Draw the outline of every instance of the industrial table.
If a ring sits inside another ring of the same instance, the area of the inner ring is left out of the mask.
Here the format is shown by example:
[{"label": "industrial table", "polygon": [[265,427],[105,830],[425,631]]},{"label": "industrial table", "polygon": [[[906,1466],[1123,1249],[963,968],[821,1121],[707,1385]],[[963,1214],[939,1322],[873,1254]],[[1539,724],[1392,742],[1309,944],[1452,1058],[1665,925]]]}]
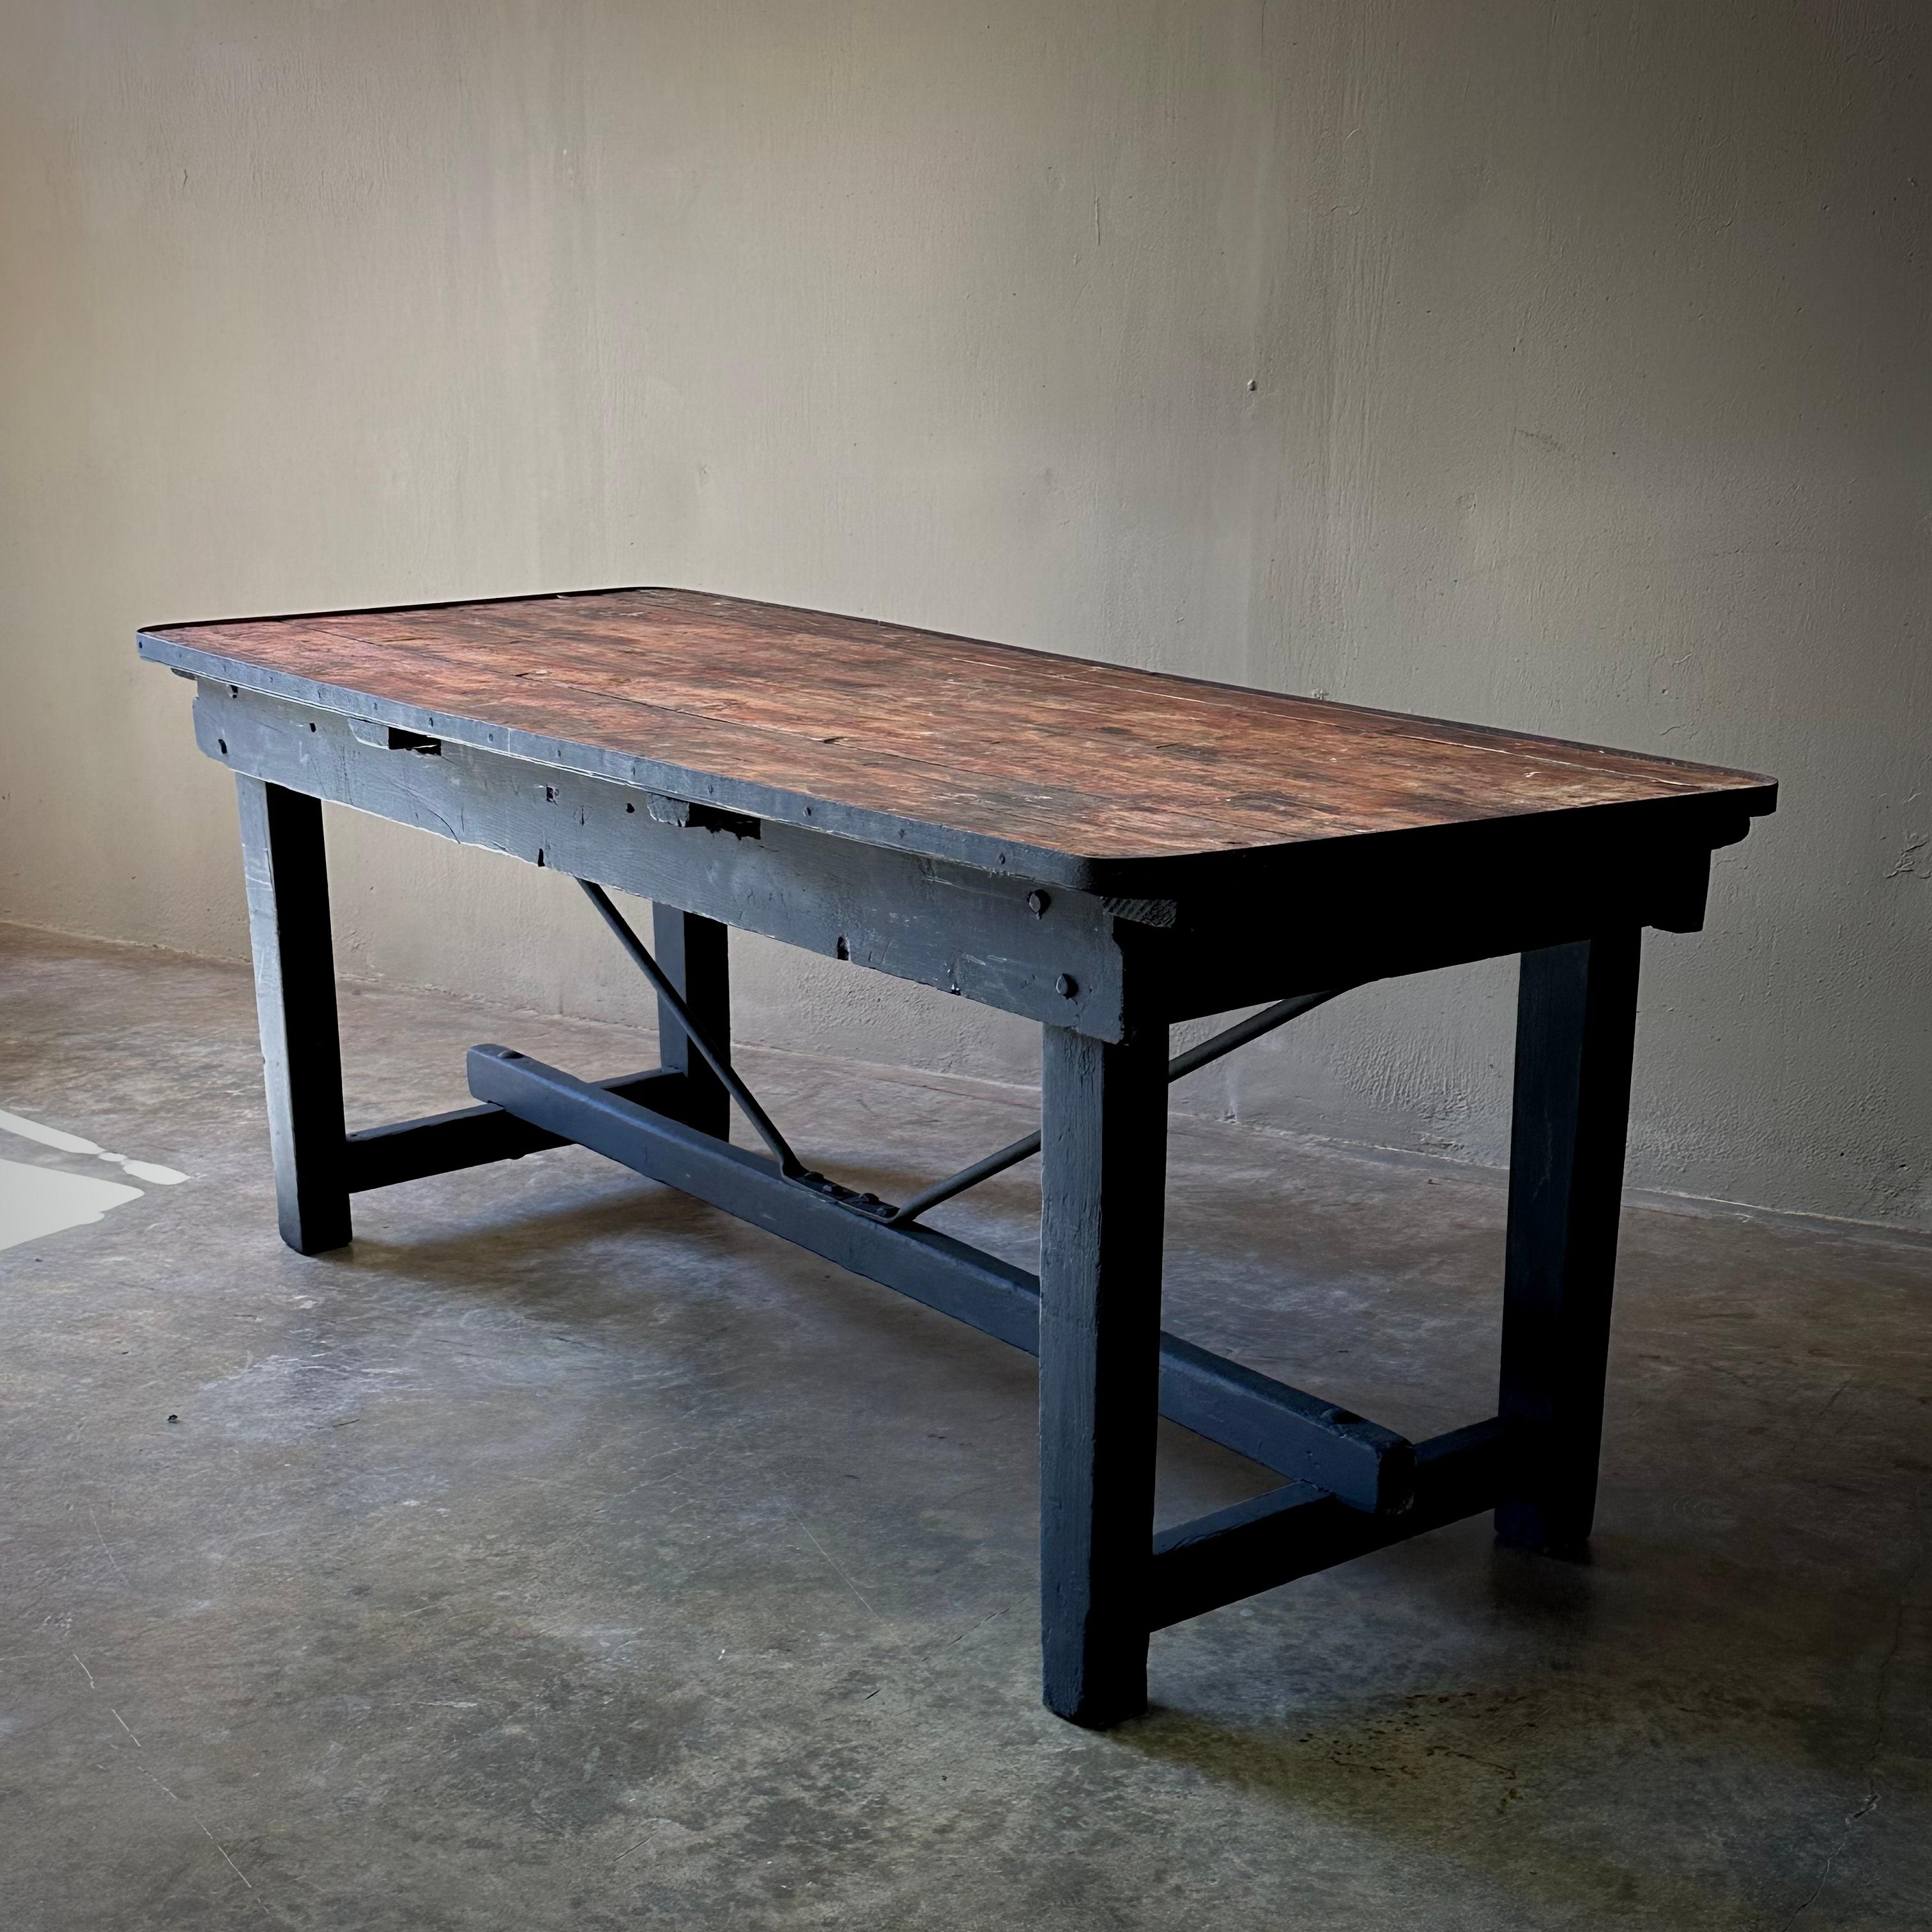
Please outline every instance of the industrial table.
[{"label": "industrial table", "polygon": [[[352,1194],[574,1142],[1039,1356],[1042,1672],[1046,1703],[1076,1724],[1104,1726],[1144,1708],[1150,1631],[1486,1509],[1512,1542],[1556,1554],[1581,1549],[1594,1507],[1642,928],[1700,926],[1712,854],[1775,804],[1772,782],[1744,772],[1246,689],[688,591],[648,589],[151,628],[140,651],[195,681],[198,743],[236,773],[280,1232],[305,1255],[348,1243]],[[1160,1330],[1166,1086],[1182,1074],[1365,982],[1510,953],[1521,955],[1498,1412],[1419,1442]],[[591,1082],[496,1045],[469,1054],[470,1109],[346,1132],[321,810],[325,800],[573,874],[656,992],[661,1065]],[[725,943],[732,926],[1024,1016],[1042,1027],[1041,1131],[896,1204],[841,1185],[798,1155],[731,1064]],[[1156,1414],[1228,1446],[1283,1479],[1248,1503],[1154,1534]],[[1043,1160],[1038,1276],[925,1225],[934,1207],[1036,1152]],[[1257,1005],[1262,1010],[1170,1060],[1170,1024]],[[650,946],[624,921],[607,887],[652,902]],[[734,1102],[766,1151],[730,1144]]]}]

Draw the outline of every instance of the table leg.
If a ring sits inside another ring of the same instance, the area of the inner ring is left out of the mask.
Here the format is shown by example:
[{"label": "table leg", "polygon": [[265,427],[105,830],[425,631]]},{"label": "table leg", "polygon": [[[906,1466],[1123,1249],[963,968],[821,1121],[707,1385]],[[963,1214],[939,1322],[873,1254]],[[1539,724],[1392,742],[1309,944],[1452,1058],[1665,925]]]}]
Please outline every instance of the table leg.
[{"label": "table leg", "polygon": [[1078,1724],[1101,1728],[1145,1708],[1159,1356],[1162,1236],[1166,1129],[1166,1028],[1154,1028],[1115,1046],[1048,1026],[1043,1038],[1040,1457],[1043,1697],[1050,1709]]},{"label": "table leg", "polygon": [[246,776],[238,776],[238,803],[255,981],[280,1232],[286,1244],[304,1255],[344,1246],[351,1240],[342,1079],[321,806],[319,800]]},{"label": "table leg", "polygon": [[[653,905],[653,952],[698,1024],[728,1064],[730,1054],[728,928],[718,921],[664,905]],[[728,1090],[697,1052],[664,1003],[659,1000],[659,1065],[685,1076],[686,1099],[680,1116],[688,1125],[721,1139],[728,1138],[730,1105]]]},{"label": "table leg", "polygon": [[1522,1472],[1520,1492],[1498,1508],[1496,1528],[1505,1540],[1552,1554],[1580,1554],[1591,1530],[1595,1503],[1636,1012],[1640,934],[1635,928],[1523,954],[1519,994],[1499,1413],[1518,1427],[1515,1463]]}]

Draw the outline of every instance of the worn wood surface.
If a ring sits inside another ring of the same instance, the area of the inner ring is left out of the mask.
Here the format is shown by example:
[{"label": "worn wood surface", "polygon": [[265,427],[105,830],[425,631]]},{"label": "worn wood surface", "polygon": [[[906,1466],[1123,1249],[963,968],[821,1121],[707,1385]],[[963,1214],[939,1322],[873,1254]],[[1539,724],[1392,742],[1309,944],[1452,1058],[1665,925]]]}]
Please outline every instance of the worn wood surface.
[{"label": "worn wood surface", "polygon": [[1141,1012],[1176,1021],[1298,994],[1558,944],[1616,925],[1694,928],[1701,916],[1709,851],[1629,827],[1615,838],[1594,836],[1586,813],[1442,829],[1406,860],[1386,837],[1316,843],[1271,859],[1172,862],[1253,868],[1232,890],[1192,890],[1175,902],[1119,900],[911,853],[674,804],[650,792],[448,742],[435,757],[368,743],[353,720],[309,706],[204,682],[194,709],[199,743],[232,770],[465,843],[479,844],[818,952],[1106,1040],[1121,1037],[1130,976]]},{"label": "worn wood surface", "polygon": [[1035,1018],[1117,1038],[1125,998],[1122,954],[1100,899],[1057,889],[1042,914],[1032,910],[1026,883],[964,866],[760,821],[714,822],[653,794],[460,746],[432,757],[369,746],[334,714],[247,692],[232,697],[226,685],[203,686],[194,710],[199,742],[234,769],[442,836],[497,850],[740,928]]},{"label": "worn wood surface", "polygon": [[1190,857],[1556,813],[1722,798],[1744,813],[1770,810],[1775,787],[1756,776],[1522,735],[1216,685],[861,620],[673,590],[632,590],[406,609],[163,627],[142,633],[144,652],[201,675],[270,692],[778,818],[980,863],[1080,883],[1112,862]]}]

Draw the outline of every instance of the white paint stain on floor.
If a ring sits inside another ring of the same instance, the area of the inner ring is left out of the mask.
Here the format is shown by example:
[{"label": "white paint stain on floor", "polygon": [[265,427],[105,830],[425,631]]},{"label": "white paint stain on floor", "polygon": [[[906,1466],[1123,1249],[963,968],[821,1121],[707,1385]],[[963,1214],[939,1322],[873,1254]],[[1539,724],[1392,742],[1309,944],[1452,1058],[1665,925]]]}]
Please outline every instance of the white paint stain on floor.
[{"label": "white paint stain on floor", "polygon": [[[0,1251],[75,1227],[98,1222],[109,1210],[142,1197],[143,1189],[92,1175],[73,1174],[64,1169],[0,1159]],[[89,1156],[113,1166],[132,1178],[155,1186],[176,1186],[190,1178],[176,1169],[111,1152],[93,1141],[0,1108],[0,1130],[70,1155]]]},{"label": "white paint stain on floor", "polygon": [[168,1167],[134,1160],[106,1150],[92,1140],[42,1124],[0,1108],[0,1129],[68,1154],[93,1156],[121,1168],[134,1178],[156,1185],[176,1185],[189,1178],[185,1174]]},{"label": "white paint stain on floor", "polygon": [[35,1240],[74,1227],[98,1222],[110,1209],[142,1197],[143,1190],[101,1178],[0,1159],[0,1250]]}]

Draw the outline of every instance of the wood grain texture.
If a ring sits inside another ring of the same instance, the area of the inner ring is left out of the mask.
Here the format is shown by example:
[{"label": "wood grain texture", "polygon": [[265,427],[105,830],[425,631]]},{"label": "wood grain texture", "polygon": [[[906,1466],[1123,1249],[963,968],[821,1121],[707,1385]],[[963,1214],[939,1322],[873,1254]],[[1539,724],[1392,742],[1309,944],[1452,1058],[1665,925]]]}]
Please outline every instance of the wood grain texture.
[{"label": "wood grain texture", "polygon": [[143,652],[196,674],[670,790],[794,822],[1005,868],[1044,854],[1067,862],[1034,870],[1070,881],[1109,862],[1198,856],[1576,810],[1723,800],[1742,813],[1771,810],[1776,788],[1760,776],[1524,735],[1216,685],[861,620],[673,590],[630,590],[395,610],[163,627],[142,633]]}]

